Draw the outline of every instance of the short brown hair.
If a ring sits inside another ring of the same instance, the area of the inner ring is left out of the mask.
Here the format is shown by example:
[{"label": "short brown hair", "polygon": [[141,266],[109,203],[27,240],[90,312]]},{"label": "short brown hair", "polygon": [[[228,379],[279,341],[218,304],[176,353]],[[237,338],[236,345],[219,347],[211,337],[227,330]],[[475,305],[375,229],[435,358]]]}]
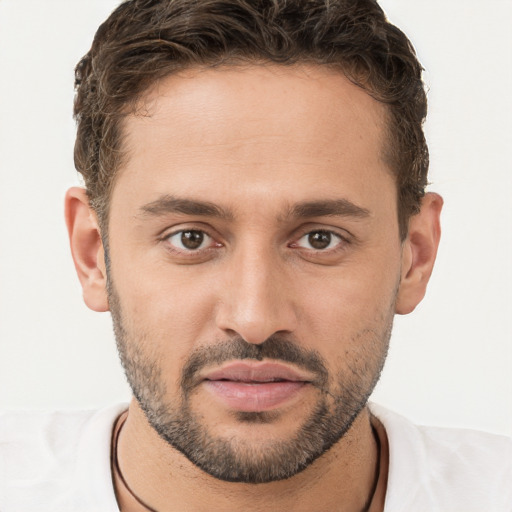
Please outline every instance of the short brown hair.
[{"label": "short brown hair", "polygon": [[91,48],[76,67],[76,94],[74,112],[78,126],[75,150],[75,166],[84,178],[89,199],[103,226],[107,226],[109,201],[116,173],[122,162],[122,119],[134,109],[142,94],[157,81],[177,71],[196,66],[235,65],[241,63],[274,63],[285,65],[304,63],[324,65],[336,68],[377,100],[386,104],[389,112],[387,158],[397,181],[399,226],[402,239],[406,236],[409,217],[418,211],[427,184],[428,152],[422,128],[426,113],[426,97],[421,77],[422,68],[407,37],[387,20],[382,10],[374,0],[130,0],[122,3],[98,29]]}]

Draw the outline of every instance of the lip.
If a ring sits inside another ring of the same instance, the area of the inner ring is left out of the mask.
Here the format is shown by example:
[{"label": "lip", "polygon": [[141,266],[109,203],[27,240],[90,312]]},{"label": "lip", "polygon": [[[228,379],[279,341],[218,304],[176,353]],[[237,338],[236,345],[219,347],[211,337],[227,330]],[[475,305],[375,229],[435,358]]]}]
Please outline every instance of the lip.
[{"label": "lip", "polygon": [[212,395],[230,409],[247,412],[261,412],[275,409],[291,401],[312,382],[311,376],[301,371],[281,363],[264,361],[258,362],[235,361],[213,370],[205,373],[202,377],[202,384]]},{"label": "lip", "polygon": [[296,382],[300,381],[305,382],[309,382],[314,379],[311,375],[289,366],[282,363],[267,361],[232,361],[219,368],[204,373],[201,377],[205,380],[227,380],[238,381],[269,382],[281,380]]}]

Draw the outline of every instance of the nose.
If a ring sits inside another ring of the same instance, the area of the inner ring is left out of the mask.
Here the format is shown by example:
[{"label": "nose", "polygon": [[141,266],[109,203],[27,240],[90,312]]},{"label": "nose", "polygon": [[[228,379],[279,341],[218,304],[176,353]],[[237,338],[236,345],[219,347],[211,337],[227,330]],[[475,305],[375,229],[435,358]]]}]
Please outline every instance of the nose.
[{"label": "nose", "polygon": [[295,305],[296,299],[293,295],[291,277],[279,260],[279,256],[270,251],[255,251],[253,246],[252,250],[242,251],[233,257],[226,269],[222,296],[219,301],[217,312],[217,327],[231,336],[238,335],[250,344],[261,344],[272,335],[294,332],[297,326],[297,313]]}]

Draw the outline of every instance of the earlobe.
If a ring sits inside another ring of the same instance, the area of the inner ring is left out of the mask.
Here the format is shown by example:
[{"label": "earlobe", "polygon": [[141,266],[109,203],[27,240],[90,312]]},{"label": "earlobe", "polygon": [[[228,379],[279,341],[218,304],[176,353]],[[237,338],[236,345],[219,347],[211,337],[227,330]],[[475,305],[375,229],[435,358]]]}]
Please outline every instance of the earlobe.
[{"label": "earlobe", "polygon": [[411,217],[409,224],[409,230],[407,238],[403,243],[402,258],[402,269],[401,280],[396,305],[396,314],[407,314],[413,311],[423,298],[432,272],[439,244],[441,231],[440,226],[440,215],[444,200],[437,194],[428,192],[423,199],[419,213]]},{"label": "earlobe", "polygon": [[73,187],[67,191],[65,199],[65,217],[69,236],[71,251],[75,266],[83,291],[83,297],[86,304],[90,309],[100,312],[108,311],[107,280],[103,246],[99,227],[95,213],[90,207],[88,198],[84,189],[77,187]]}]

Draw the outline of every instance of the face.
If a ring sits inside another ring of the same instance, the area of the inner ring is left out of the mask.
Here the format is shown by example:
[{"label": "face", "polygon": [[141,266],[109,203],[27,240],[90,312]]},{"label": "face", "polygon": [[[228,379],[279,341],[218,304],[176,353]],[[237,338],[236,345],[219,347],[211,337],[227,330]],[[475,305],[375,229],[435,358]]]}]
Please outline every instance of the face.
[{"label": "face", "polygon": [[134,394],[154,430],[198,466],[219,479],[248,482],[265,482],[290,477],[319,457],[343,436],[364,407],[382,369],[390,335],[401,266],[401,246],[398,230],[395,182],[383,159],[385,144],[385,108],[338,73],[312,67],[253,67],[190,71],[166,79],[148,92],[136,113],[124,121],[126,160],[117,178],[111,200],[109,227],[109,302],[121,357]]}]

